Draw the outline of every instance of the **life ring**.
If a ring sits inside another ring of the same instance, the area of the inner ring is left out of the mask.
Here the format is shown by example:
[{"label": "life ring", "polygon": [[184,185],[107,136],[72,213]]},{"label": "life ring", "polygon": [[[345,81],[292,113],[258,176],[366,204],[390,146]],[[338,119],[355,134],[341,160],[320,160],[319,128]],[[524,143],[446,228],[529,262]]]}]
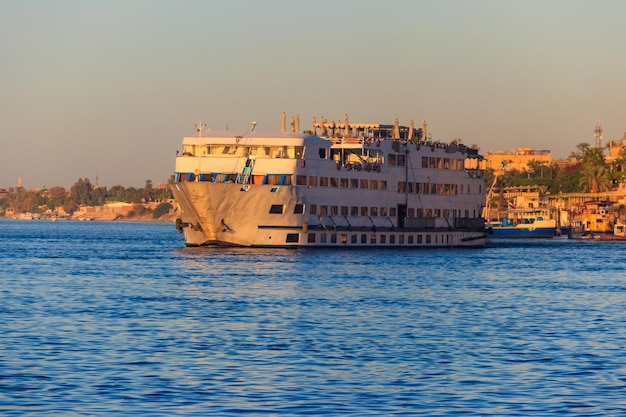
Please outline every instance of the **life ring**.
[{"label": "life ring", "polygon": [[371,144],[371,138],[368,138],[366,141],[367,145],[370,146]]},{"label": "life ring", "polygon": [[381,142],[380,139],[377,139],[376,144],[377,147],[380,147]]},{"label": "life ring", "polygon": [[379,174],[381,171],[381,166],[379,165],[376,166],[376,170]]},{"label": "life ring", "polygon": [[301,168],[305,168],[305,160],[303,159],[301,159],[301,164],[300,162]]}]

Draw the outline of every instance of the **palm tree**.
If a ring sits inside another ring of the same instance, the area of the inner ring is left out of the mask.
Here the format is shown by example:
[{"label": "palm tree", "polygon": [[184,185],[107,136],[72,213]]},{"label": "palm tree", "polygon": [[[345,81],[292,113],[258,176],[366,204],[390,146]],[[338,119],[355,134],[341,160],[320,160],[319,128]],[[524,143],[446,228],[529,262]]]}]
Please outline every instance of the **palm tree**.
[{"label": "palm tree", "polygon": [[610,189],[612,185],[609,175],[608,169],[603,165],[598,165],[588,164],[581,169],[580,187],[591,193],[596,193],[606,191]]}]

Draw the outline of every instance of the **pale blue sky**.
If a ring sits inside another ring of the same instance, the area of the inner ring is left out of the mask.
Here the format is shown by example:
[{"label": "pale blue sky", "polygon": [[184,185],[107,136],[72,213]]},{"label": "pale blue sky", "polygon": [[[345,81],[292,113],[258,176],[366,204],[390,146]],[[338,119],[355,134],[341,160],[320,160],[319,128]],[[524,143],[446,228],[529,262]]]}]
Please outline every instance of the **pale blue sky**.
[{"label": "pale blue sky", "polygon": [[156,183],[165,181],[173,171],[175,154],[183,136],[193,134],[196,121],[204,121],[211,129],[247,129],[255,119],[258,130],[279,130],[283,110],[289,117],[300,114],[304,128],[315,118],[342,119],[347,112],[353,122],[409,124],[412,118],[419,126],[425,119],[434,138],[444,140],[460,138],[467,144],[478,144],[483,151],[524,146],[552,150],[554,158],[564,158],[581,142],[593,143],[593,129],[600,120],[606,140],[621,138],[626,130],[626,36],[625,31],[626,1],[390,0],[356,0],[170,1],[0,0],[0,187],[14,187],[20,174],[26,188],[58,185],[68,187],[85,177],[102,185],[143,186],[147,178]]}]

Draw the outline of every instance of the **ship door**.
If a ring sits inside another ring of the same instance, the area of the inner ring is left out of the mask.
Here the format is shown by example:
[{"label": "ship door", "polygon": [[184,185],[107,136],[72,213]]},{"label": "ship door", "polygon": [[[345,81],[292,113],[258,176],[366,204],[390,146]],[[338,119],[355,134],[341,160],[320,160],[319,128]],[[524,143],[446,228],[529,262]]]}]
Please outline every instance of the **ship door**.
[{"label": "ship door", "polygon": [[398,212],[397,219],[397,223],[399,228],[404,228],[405,226],[405,220],[406,216],[407,208],[406,204],[398,204],[397,209],[397,214]]}]

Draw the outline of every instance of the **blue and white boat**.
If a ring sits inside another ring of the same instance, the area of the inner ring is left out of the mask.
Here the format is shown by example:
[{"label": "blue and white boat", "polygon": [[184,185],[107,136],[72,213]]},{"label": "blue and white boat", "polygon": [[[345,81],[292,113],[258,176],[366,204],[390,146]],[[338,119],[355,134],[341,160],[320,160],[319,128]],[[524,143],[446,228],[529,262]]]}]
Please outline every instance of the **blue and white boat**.
[{"label": "blue and white boat", "polygon": [[542,238],[546,239],[553,238],[556,233],[556,220],[544,217],[545,215],[541,209],[512,209],[500,213],[499,218],[490,220],[486,224],[486,239],[503,238],[509,239],[514,238]]}]

